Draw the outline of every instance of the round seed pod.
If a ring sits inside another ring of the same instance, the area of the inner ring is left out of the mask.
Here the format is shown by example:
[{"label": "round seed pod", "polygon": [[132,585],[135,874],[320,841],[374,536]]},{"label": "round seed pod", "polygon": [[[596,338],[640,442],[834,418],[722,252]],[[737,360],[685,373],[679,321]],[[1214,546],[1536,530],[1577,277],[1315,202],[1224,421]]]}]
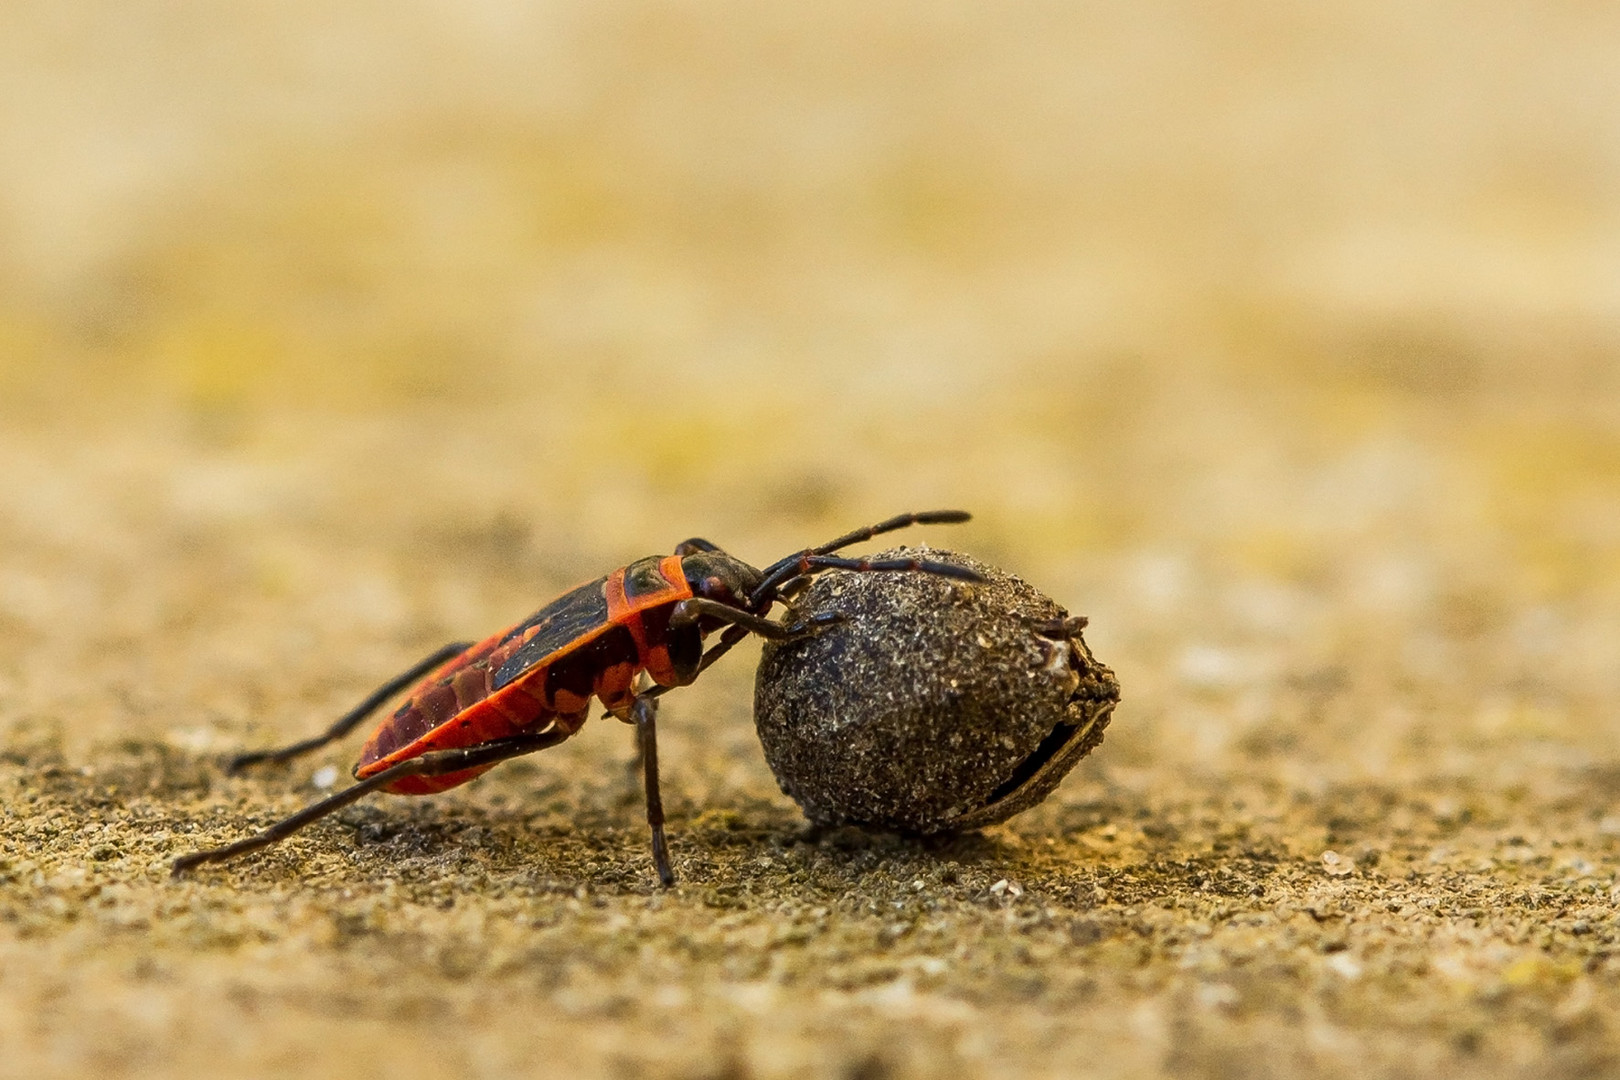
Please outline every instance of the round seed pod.
[{"label": "round seed pod", "polygon": [[985,577],[979,584],[917,572],[838,572],[821,575],[792,605],[800,617],[836,612],[843,620],[812,636],[785,643],[766,643],[756,678],[755,719],[766,757],[783,791],[798,802],[809,820],[820,825],[859,824],[921,834],[976,828],[1001,821],[1043,800],[1075,764],[1099,743],[1120,693],[1112,671],[1096,661],[1080,635],[1085,623],[1019,578],[962,554],[925,548],[895,548],[872,558],[913,557],[968,566]]}]

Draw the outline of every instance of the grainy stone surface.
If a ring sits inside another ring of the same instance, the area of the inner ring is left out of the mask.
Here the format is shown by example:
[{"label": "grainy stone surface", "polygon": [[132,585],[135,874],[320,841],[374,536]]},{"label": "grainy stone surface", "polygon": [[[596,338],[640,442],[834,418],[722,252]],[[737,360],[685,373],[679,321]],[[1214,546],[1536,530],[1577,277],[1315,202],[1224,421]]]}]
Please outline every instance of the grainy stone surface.
[{"label": "grainy stone surface", "polygon": [[873,558],[914,558],[965,566],[980,572],[983,583],[967,583],[924,573],[835,573],[820,577],[794,604],[794,618],[837,613],[843,621],[805,640],[765,645],[755,684],[755,722],[766,758],[784,792],[795,799],[811,821],[824,825],[857,824],[928,834],[995,824],[1041,801],[1101,738],[1120,693],[1112,672],[1095,660],[1068,612],[1020,578],[959,552],[899,546]]}]

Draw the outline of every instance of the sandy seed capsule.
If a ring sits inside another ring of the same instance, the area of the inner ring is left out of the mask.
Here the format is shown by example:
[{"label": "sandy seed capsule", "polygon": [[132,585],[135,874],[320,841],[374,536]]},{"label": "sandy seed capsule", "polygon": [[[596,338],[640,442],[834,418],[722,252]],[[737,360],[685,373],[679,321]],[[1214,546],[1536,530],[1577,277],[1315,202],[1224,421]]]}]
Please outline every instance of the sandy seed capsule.
[{"label": "sandy seed capsule", "polygon": [[819,578],[794,604],[802,616],[838,611],[845,620],[812,637],[785,644],[766,643],[756,680],[755,719],[766,757],[781,787],[815,824],[861,824],[925,834],[979,827],[1004,820],[1044,799],[1075,764],[1099,743],[1120,693],[1112,671],[1097,662],[1079,634],[1085,624],[1022,580],[964,555],[925,548],[897,548],[873,557],[919,557],[971,566],[987,579],[976,585],[920,573],[832,573]]}]

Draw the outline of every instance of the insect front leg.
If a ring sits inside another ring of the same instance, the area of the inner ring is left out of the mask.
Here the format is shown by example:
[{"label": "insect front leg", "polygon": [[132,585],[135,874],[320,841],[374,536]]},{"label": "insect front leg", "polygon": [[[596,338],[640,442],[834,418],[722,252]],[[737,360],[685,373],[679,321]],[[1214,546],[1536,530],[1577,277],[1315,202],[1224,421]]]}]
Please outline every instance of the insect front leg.
[{"label": "insect front leg", "polygon": [[657,702],[655,697],[645,694],[637,697],[633,706],[644,773],[647,814],[647,819],[651,832],[654,866],[662,883],[666,888],[675,885],[676,877],[669,860],[663,826],[664,818],[659,783],[656,737],[656,722]]},{"label": "insect front leg", "polygon": [[692,597],[675,604],[670,617],[670,625],[674,627],[691,624],[706,615],[729,622],[736,627],[774,641],[784,641],[814,633],[828,626],[843,620],[844,615],[834,612],[821,613],[810,618],[789,624],[780,623],[707,598]]},{"label": "insect front leg", "polygon": [[456,642],[444,646],[380,687],[353,709],[337,720],[323,734],[279,748],[242,754],[233,758],[226,766],[227,772],[236,773],[249,766],[266,762],[284,762],[319,748],[346,735],[387,700],[467,650],[472,643]]}]

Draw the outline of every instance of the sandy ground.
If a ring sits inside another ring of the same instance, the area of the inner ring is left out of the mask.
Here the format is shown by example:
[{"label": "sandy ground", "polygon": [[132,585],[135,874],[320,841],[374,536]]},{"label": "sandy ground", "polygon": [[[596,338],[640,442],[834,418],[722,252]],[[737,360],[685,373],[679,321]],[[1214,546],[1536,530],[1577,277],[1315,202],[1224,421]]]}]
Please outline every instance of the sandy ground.
[{"label": "sandy ground", "polygon": [[[0,26],[0,734],[0,1075],[26,1077],[517,1075],[718,1077],[1601,1076],[1620,1072],[1620,180],[1614,14],[1603,6],[1232,5],[1217,18],[1154,3],[1124,13],[1033,3],[996,17],[948,6],[511,5],[369,5],[7,4]],[[173,855],[236,838],[311,800],[352,761],[353,742],[290,769],[226,778],[225,755],[307,734],[436,645],[508,625],[569,585],[698,533],[759,562],[896,511],[959,504],[975,522],[913,534],[1013,570],[1092,622],[1085,637],[1124,689],[1105,741],[1043,805],[981,834],[929,841],[808,825],[772,782],[751,727],[753,645],[664,703],[660,745],[678,889],[655,888],[625,728],[596,720],[570,743],[435,799],[374,798],[259,856],[170,882]]]}]

